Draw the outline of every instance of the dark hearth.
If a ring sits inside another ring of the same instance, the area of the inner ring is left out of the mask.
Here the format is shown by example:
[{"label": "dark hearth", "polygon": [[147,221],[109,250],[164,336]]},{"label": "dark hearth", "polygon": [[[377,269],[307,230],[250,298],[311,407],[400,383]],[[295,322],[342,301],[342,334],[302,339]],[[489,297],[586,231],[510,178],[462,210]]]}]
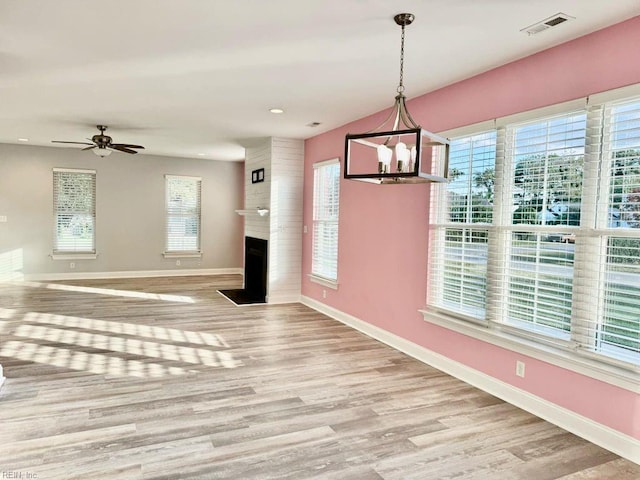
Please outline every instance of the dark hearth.
[{"label": "dark hearth", "polygon": [[265,303],[265,298],[259,299],[261,298],[249,295],[247,291],[243,289],[228,289],[226,290],[219,290],[218,292],[237,305],[247,305],[254,304]]}]

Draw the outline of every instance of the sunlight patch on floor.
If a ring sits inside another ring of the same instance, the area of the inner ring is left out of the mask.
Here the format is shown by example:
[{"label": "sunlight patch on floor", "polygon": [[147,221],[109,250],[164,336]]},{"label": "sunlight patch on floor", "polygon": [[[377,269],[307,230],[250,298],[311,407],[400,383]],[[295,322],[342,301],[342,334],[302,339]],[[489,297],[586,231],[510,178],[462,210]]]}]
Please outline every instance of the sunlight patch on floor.
[{"label": "sunlight patch on floor", "polygon": [[184,331],[178,329],[110,321],[37,312],[29,312],[24,317],[24,322],[50,324],[71,328],[79,328],[104,332],[129,335],[177,342],[226,348],[230,347],[220,335],[203,332]]},{"label": "sunlight patch on floor", "polygon": [[197,302],[192,297],[179,295],[163,294],[159,294],[136,291],[111,289],[68,285],[25,281],[20,283],[20,285],[38,288],[45,288],[49,289],[106,295],[133,298],[156,300],[160,300],[169,302],[188,303],[193,303]]},{"label": "sunlight patch on floor", "polygon": [[107,335],[54,328],[38,325],[19,325],[13,334],[16,336],[90,348],[106,350],[113,352],[137,355],[152,358],[195,364],[200,364],[212,367],[235,368],[243,364],[235,360],[228,352],[218,352],[192,347],[171,345],[128,338],[115,337]]},{"label": "sunlight patch on floor", "polygon": [[12,319],[16,312],[14,309],[0,308],[0,333],[3,333],[7,328],[10,323],[11,322],[7,321]]},{"label": "sunlight patch on floor", "polygon": [[15,314],[17,312],[14,309],[0,308],[0,319],[10,320]]},{"label": "sunlight patch on floor", "polygon": [[111,357],[106,355],[72,350],[20,341],[9,341],[4,344],[0,350],[0,356],[10,357],[25,361],[30,361],[80,371],[85,371],[96,374],[119,376],[128,376],[144,378],[151,377],[160,377],[172,375],[183,375],[190,372],[178,367],[168,367],[158,364],[132,360],[127,360],[117,357]]}]

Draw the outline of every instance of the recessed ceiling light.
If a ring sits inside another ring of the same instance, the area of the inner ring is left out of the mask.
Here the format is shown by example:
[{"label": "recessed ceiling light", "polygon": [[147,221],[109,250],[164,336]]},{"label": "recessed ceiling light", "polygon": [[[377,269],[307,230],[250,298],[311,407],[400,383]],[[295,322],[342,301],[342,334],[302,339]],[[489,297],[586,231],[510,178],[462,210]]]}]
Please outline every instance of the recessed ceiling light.
[{"label": "recessed ceiling light", "polygon": [[284,110],[280,108],[271,108],[269,111],[274,114],[280,114],[284,113]]},{"label": "recessed ceiling light", "polygon": [[201,156],[205,156],[205,153],[199,153],[196,155]]},{"label": "recessed ceiling light", "polygon": [[27,138],[18,138],[18,141],[21,142],[27,142],[30,140]]}]

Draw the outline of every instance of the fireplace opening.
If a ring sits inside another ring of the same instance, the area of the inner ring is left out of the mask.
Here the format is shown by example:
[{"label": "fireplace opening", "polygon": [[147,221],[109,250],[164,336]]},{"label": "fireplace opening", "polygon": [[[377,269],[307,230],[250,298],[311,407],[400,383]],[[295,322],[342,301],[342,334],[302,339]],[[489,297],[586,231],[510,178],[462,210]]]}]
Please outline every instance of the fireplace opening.
[{"label": "fireplace opening", "polygon": [[266,299],[267,281],[267,270],[268,244],[267,240],[250,237],[245,237],[244,272],[244,289],[219,290],[219,292],[238,305],[242,305],[260,303],[265,303]]},{"label": "fireplace opening", "polygon": [[245,237],[245,244],[244,289],[248,295],[260,299],[263,303],[266,297],[267,277],[267,240],[250,237]]}]

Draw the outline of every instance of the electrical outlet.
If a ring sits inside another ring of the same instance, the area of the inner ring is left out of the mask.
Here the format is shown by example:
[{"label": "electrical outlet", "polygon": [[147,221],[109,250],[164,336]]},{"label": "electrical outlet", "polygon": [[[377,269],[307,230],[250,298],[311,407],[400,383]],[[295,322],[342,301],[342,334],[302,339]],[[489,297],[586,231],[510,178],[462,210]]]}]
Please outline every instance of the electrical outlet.
[{"label": "electrical outlet", "polygon": [[326,298],[327,294],[326,289],[323,289],[322,294],[323,298]]},{"label": "electrical outlet", "polygon": [[176,266],[180,266],[181,265],[181,261],[180,260],[176,260]]},{"label": "electrical outlet", "polygon": [[308,232],[308,227],[309,226],[305,225],[303,227],[303,233],[307,234]]},{"label": "electrical outlet", "polygon": [[75,269],[75,262],[70,262],[69,267],[71,269]]},{"label": "electrical outlet", "polygon": [[516,375],[523,378],[525,377],[525,363],[521,361],[516,361]]},{"label": "electrical outlet", "polygon": [[9,220],[7,220],[7,216],[3,215],[0,215],[0,223],[5,223]]}]

